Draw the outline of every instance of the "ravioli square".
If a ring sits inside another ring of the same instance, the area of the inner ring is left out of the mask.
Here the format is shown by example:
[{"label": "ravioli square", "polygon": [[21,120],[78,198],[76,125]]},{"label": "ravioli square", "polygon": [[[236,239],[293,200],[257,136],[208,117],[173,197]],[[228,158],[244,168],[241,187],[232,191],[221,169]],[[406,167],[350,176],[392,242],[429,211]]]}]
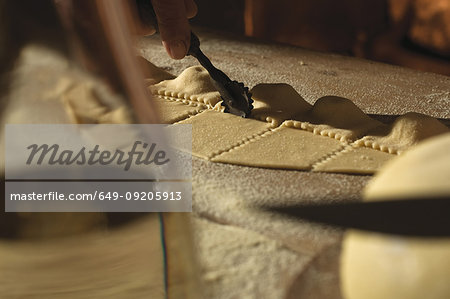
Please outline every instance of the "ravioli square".
[{"label": "ravioli square", "polygon": [[391,154],[370,148],[349,146],[346,149],[331,157],[315,165],[313,171],[329,172],[352,173],[373,174],[387,162],[393,158],[394,158],[398,155]]},{"label": "ravioli square", "polygon": [[271,125],[267,123],[255,120],[244,118],[230,114],[216,111],[208,110],[180,122],[182,124],[192,124],[192,154],[201,158],[210,159],[224,151],[226,151],[233,147],[237,146],[254,137],[262,134],[270,129]]},{"label": "ravioli square", "polygon": [[344,147],[343,143],[335,139],[314,134],[310,132],[284,127],[279,127],[268,132],[257,138],[248,141],[240,146],[236,147],[213,158],[212,161],[218,162],[260,167],[290,169],[309,170],[315,162],[332,153]]},{"label": "ravioli square", "polygon": [[187,104],[177,101],[165,99],[159,96],[153,95],[153,100],[158,110],[161,123],[170,124],[183,120],[187,118],[191,115],[197,114],[206,108],[199,104]]}]

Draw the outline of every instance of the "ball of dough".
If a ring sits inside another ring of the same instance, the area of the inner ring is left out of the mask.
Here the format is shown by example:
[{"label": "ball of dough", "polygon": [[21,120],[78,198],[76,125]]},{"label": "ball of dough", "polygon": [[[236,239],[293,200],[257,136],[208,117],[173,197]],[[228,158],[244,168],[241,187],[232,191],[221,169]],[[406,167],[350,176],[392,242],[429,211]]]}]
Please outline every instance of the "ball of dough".
[{"label": "ball of dough", "polygon": [[[345,299],[385,299],[389,298],[402,299],[450,299],[450,238],[427,239],[423,238],[402,237],[351,230],[345,235],[341,256],[341,290]],[[450,134],[445,134],[428,140],[388,163],[369,184],[365,191],[365,200],[383,200],[397,197],[429,195],[450,195]]]}]

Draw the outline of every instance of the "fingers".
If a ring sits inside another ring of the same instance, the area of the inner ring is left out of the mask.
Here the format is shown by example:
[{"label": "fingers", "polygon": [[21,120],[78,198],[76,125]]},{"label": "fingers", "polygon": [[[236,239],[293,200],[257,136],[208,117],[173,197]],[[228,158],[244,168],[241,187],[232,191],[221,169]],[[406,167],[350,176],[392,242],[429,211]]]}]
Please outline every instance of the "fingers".
[{"label": "fingers", "polygon": [[156,33],[156,21],[150,0],[137,0],[128,2],[134,7],[132,3],[136,4],[136,10],[132,11],[136,13],[136,34],[142,36],[152,35],[152,34]]},{"label": "fingers", "polygon": [[141,22],[136,22],[136,34],[139,36],[147,36],[152,35],[156,33],[156,29],[152,26],[148,24],[145,24]]},{"label": "fingers", "polygon": [[197,8],[193,0],[151,0],[154,10],[156,14],[160,33],[163,45],[170,56],[175,59],[182,59],[186,54],[190,45],[190,27],[188,21],[188,17],[196,14]]}]

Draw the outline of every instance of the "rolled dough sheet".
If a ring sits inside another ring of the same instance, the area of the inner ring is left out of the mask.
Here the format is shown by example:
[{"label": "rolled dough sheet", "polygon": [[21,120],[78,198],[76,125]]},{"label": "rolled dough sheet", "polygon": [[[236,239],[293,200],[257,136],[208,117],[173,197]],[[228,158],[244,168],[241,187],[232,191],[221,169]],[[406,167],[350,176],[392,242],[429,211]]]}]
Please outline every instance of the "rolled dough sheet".
[{"label": "rolled dough sheet", "polygon": [[[386,162],[423,139],[449,131],[447,127],[435,119],[418,113],[409,113],[399,117],[392,125],[386,125],[369,117],[349,99],[335,96],[326,96],[319,99],[312,106],[288,84],[259,84],[251,90],[254,101],[254,109],[250,118],[245,119],[223,112],[220,95],[206,70],[199,66],[189,67],[173,80],[168,73],[152,65],[151,70],[155,77],[147,80],[148,87],[160,112],[162,123],[171,124],[177,123],[192,124],[193,128],[192,151],[193,155],[210,161],[260,167],[350,173],[372,174]],[[92,86],[81,85],[70,88],[62,97],[69,114],[76,123],[133,123],[132,114],[127,106],[116,106],[106,103],[97,95]]]},{"label": "rolled dough sheet", "polygon": [[199,113],[207,109],[205,104],[197,103],[188,101],[185,103],[178,101],[172,100],[172,98],[166,96],[154,95],[153,99],[159,111],[158,111],[161,119],[163,123],[170,124],[183,120],[189,117]]},{"label": "rolled dough sheet", "polygon": [[329,172],[352,173],[362,173],[371,174],[375,172],[388,161],[392,159],[392,155],[388,153],[380,151],[374,151],[373,149],[362,147],[358,147],[350,145],[345,148],[344,150],[339,152],[332,156],[326,158],[313,166],[313,170],[318,171]]},{"label": "rolled dough sheet", "polygon": [[[392,125],[386,125],[369,117],[349,99],[333,96],[322,97],[312,105],[307,102],[288,84],[258,84],[251,90],[255,105],[250,119],[245,119],[229,114],[224,114],[220,96],[206,70],[198,66],[185,69],[176,79],[162,81],[149,87],[161,109],[164,123],[187,123],[193,125],[193,155],[216,162],[261,167],[351,173],[373,173],[402,149],[406,149],[425,138],[445,132],[449,129],[434,118],[411,112],[400,118]],[[180,105],[174,106],[173,101],[185,105],[184,110]],[[189,106],[199,105],[197,110]]]},{"label": "rolled dough sheet", "polygon": [[271,124],[250,119],[246,119],[229,114],[216,111],[206,111],[178,123],[187,124],[192,124],[192,140],[193,138],[192,150],[195,155],[203,158],[210,159],[222,153],[238,146],[261,135],[270,130]]}]

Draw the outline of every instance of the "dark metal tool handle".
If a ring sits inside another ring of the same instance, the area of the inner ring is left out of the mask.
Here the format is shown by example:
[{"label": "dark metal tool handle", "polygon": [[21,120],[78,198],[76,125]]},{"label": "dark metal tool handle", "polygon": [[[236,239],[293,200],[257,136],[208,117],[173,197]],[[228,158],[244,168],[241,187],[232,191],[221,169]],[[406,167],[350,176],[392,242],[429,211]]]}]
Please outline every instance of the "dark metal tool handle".
[{"label": "dark metal tool handle", "polygon": [[443,197],[401,199],[380,201],[362,202],[304,204],[292,206],[266,207],[263,209],[287,215],[300,220],[305,220],[343,227],[385,233],[408,236],[427,237],[450,237],[450,196],[441,196]]},{"label": "dark metal tool handle", "polygon": [[187,54],[192,56],[196,58],[199,62],[208,72],[214,81],[217,81],[223,84],[228,83],[226,82],[231,82],[231,79],[224,73],[215,67],[207,57],[200,49],[200,43],[199,39],[195,33],[191,32],[190,47]]},{"label": "dark metal tool handle", "polygon": [[191,31],[190,47],[187,54],[195,57],[199,62],[208,72],[211,77],[214,81],[215,86],[219,92],[223,100],[223,106],[225,106],[225,112],[231,113],[238,116],[245,117],[249,115],[252,108],[251,102],[252,104],[251,96],[244,84],[236,81],[232,81],[225,73],[215,67],[202,51],[201,52],[199,38]]}]

